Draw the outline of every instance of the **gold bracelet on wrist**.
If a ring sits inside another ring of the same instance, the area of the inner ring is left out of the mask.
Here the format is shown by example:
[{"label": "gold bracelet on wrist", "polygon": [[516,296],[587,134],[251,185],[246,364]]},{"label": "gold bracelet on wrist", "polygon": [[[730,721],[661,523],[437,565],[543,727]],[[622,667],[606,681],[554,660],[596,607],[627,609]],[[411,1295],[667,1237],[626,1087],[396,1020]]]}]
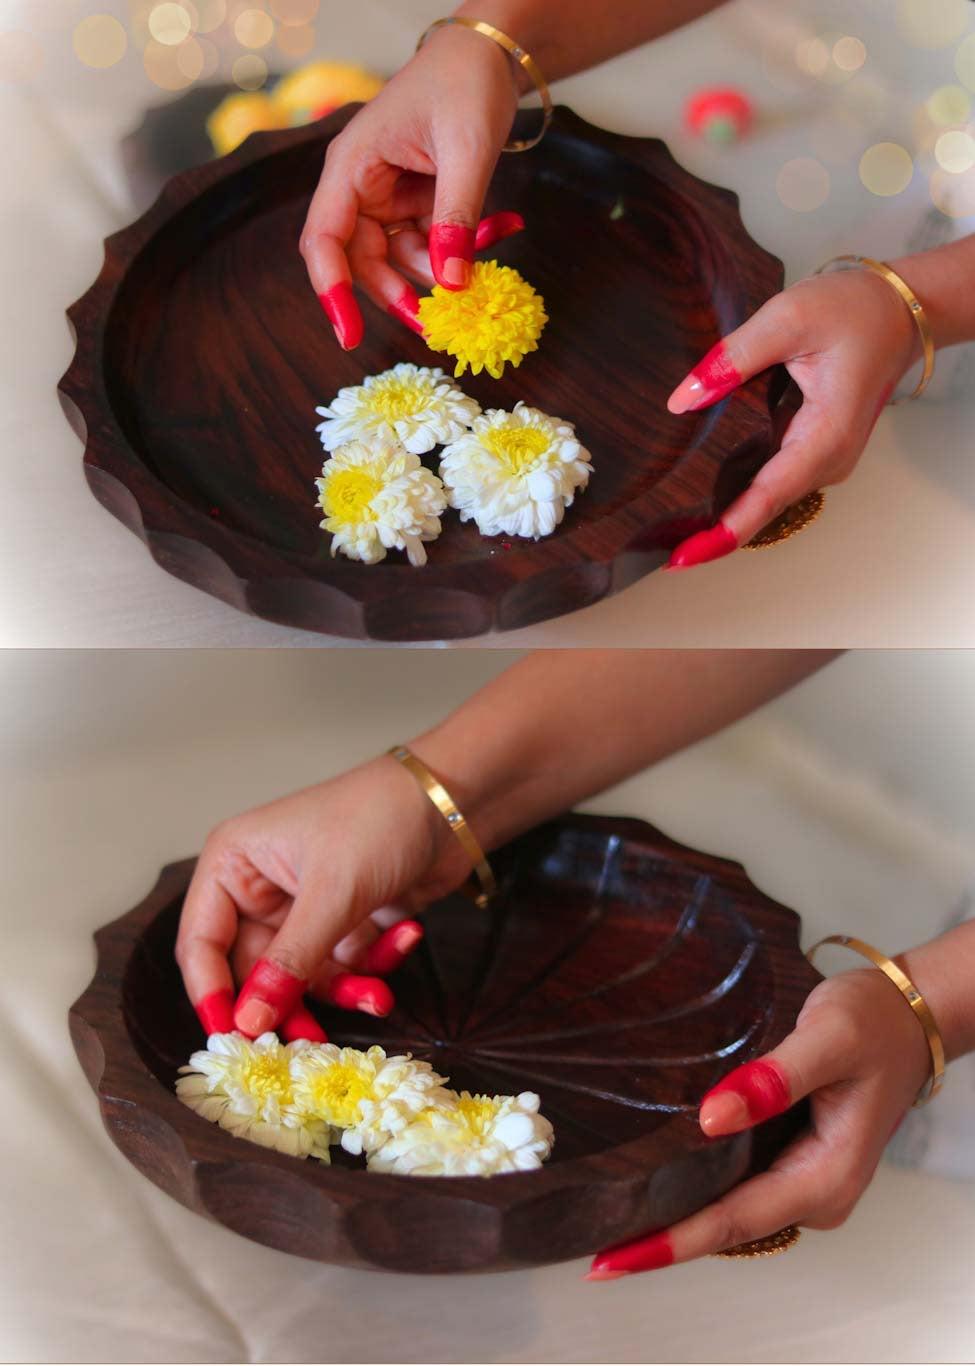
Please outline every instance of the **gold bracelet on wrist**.
[{"label": "gold bracelet on wrist", "polygon": [[907,398],[917,399],[927,387],[933,375],[935,356],[935,350],[932,332],[924,307],[905,280],[886,263],[866,256],[849,254],[837,256],[826,262],[813,273],[820,274],[835,266],[847,269],[862,268],[877,274],[891,286],[906,305],[920,336],[923,353],[923,368],[921,377],[915,389]]},{"label": "gold bracelet on wrist", "polygon": [[445,26],[458,25],[479,33],[501,46],[527,73],[541,98],[543,119],[541,129],[535,137],[528,139],[517,139],[506,143],[502,150],[508,152],[520,152],[530,149],[539,143],[550,125],[554,113],[549,87],[538,65],[526,51],[504,32],[485,22],[458,16],[451,16],[436,20],[421,34],[416,47],[417,52],[433,32]]},{"label": "gold bracelet on wrist", "polygon": [[439,781],[422,762],[406,746],[396,745],[386,752],[398,761],[411,773],[427,796],[443,817],[453,835],[457,838],[471,862],[480,890],[475,896],[476,905],[484,909],[497,890],[497,884],[483,849],[471,830],[467,822],[450,795]]},{"label": "gold bracelet on wrist", "polygon": [[836,944],[846,947],[868,959],[888,977],[907,1000],[924,1031],[931,1057],[932,1071],[930,1079],[914,1103],[915,1107],[923,1106],[934,1097],[942,1086],[945,1068],[945,1056],[942,1038],[932,1012],[926,1001],[911,979],[892,961],[872,946],[856,937],[844,935],[831,935],[820,940],[807,952],[806,957],[812,963],[814,955],[821,946],[828,944]]}]

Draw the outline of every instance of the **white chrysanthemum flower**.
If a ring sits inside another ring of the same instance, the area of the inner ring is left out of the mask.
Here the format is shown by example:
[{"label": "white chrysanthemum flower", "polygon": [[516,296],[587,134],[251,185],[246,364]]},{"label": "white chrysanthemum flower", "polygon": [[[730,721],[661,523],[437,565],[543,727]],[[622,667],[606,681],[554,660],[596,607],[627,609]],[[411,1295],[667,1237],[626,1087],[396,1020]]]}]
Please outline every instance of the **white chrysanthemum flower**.
[{"label": "white chrysanthemum flower", "polygon": [[296,1104],[293,1069],[304,1051],[313,1046],[305,1041],[282,1045],[273,1033],[264,1033],[252,1042],[239,1032],[210,1035],[205,1049],[193,1053],[188,1066],[181,1067],[175,1090],[182,1101],[203,1117],[216,1123],[234,1135],[298,1157],[314,1156],[325,1162],[329,1162],[329,1144],[334,1138],[328,1125]]},{"label": "white chrysanthemum flower", "polygon": [[352,441],[336,450],[323,466],[322,476],[315,481],[319,491],[318,503],[325,515],[319,526],[332,534],[331,554],[341,553],[371,565],[383,559],[389,549],[405,550],[412,565],[422,566],[427,558],[423,543],[435,540],[441,531],[440,516],[447,504],[442,482],[396,441],[374,441],[368,446]]},{"label": "white chrysanthemum flower", "polygon": [[393,1174],[431,1176],[467,1176],[531,1170],[539,1167],[550,1154],[554,1138],[551,1123],[539,1113],[539,1096],[529,1091],[514,1097],[475,1095],[463,1092],[449,1104],[430,1107],[368,1157],[368,1169]]},{"label": "white chrysanthemum flower", "polygon": [[549,416],[519,401],[512,412],[489,410],[474,421],[471,429],[443,450],[439,474],[446,485],[449,504],[460,511],[462,520],[473,519],[484,536],[503,534],[536,539],[551,533],[563,518],[565,509],[572,504],[576,490],[586,487],[592,469],[589,452],[580,445],[571,423]]},{"label": "white chrysanthemum flower", "polygon": [[333,451],[352,440],[369,444],[374,440],[399,440],[410,453],[421,455],[460,436],[481,412],[479,404],[469,397],[438,368],[426,368],[401,362],[383,373],[367,377],[362,385],[343,388],[329,406],[316,408],[316,412],[325,419],[316,429],[326,450]]},{"label": "white chrysanthemum flower", "polygon": [[303,1109],[342,1132],[341,1147],[353,1154],[372,1151],[399,1133],[428,1106],[450,1103],[450,1095],[441,1088],[444,1080],[426,1063],[407,1056],[388,1057],[382,1048],[374,1045],[364,1052],[327,1043],[313,1045],[294,1062],[296,1100]]}]

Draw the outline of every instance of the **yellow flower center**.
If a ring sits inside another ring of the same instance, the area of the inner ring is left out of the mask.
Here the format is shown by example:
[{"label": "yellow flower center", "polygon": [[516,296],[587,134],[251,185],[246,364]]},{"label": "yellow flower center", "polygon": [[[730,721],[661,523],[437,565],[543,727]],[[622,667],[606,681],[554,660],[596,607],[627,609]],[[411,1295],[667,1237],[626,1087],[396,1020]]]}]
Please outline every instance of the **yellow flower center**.
[{"label": "yellow flower center", "polygon": [[269,1054],[258,1054],[245,1064],[242,1071],[242,1084],[250,1093],[264,1101],[273,1096],[277,1098],[281,1105],[289,1105],[293,1103],[290,1074],[287,1059]]},{"label": "yellow flower center", "polygon": [[493,429],[483,436],[483,443],[508,465],[510,473],[515,475],[520,473],[549,447],[549,438],[537,428],[511,425]]},{"label": "yellow flower center", "polygon": [[403,380],[396,377],[391,377],[382,380],[371,386],[368,391],[370,406],[389,422],[413,415],[425,407],[429,399],[429,386],[417,381]]},{"label": "yellow flower center", "polygon": [[371,506],[372,501],[382,488],[381,482],[360,468],[336,470],[328,479],[321,492],[320,502],[326,516],[342,523],[349,524],[376,520],[376,515]]},{"label": "yellow flower center", "polygon": [[494,1100],[486,1096],[478,1095],[473,1096],[466,1091],[461,1093],[457,1103],[457,1107],[472,1134],[479,1137],[483,1135],[485,1126],[497,1116],[498,1107]]},{"label": "yellow flower center", "polygon": [[311,1088],[315,1111],[325,1122],[347,1129],[360,1121],[359,1102],[371,1096],[370,1082],[359,1070],[348,1064],[337,1063],[314,1077]]}]

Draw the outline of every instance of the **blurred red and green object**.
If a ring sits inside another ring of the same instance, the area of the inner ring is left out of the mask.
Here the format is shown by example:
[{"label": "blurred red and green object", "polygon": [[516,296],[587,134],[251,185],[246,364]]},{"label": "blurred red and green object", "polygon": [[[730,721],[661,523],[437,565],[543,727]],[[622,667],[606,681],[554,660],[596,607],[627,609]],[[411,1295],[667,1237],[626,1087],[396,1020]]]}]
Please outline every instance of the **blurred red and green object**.
[{"label": "blurred red and green object", "polygon": [[270,91],[235,92],[226,96],[209,115],[206,122],[207,132],[215,153],[222,156],[235,149],[251,132],[300,126],[320,118],[347,103],[370,100],[383,86],[384,80],[362,67],[346,63],[317,60],[296,69],[278,80]]}]

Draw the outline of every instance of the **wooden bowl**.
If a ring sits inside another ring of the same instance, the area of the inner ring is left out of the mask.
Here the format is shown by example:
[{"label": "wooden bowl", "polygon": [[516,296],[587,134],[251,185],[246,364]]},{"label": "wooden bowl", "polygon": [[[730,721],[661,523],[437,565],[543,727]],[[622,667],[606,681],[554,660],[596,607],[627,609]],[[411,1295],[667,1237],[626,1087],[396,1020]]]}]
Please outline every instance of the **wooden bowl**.
[{"label": "wooden bowl", "polygon": [[682,847],[637,820],[569,815],[517,839],[495,857],[503,889],[493,908],[483,912],[458,895],[428,909],[424,944],[395,976],[396,1010],[386,1021],[315,1006],[332,1041],[363,1047],[375,1043],[428,1060],[458,1087],[492,1094],[536,1090],[557,1135],[552,1159],[539,1171],[483,1178],[399,1177],[372,1173],[337,1149],[332,1167],[295,1159],[235,1138],[184,1107],[173,1092],[178,1067],[204,1042],[173,962],[175,932],[193,861],[169,866],[145,902],[97,932],[98,972],[69,1013],[74,1044],[114,1143],[144,1174],[185,1205],[260,1243],[323,1262],[410,1272],[484,1271],[560,1261],[671,1223],[698,1209],[768,1162],[806,1121],[803,1106],[751,1133],[708,1141],[695,1121],[704,1093],[732,1068],[772,1048],[788,1033],[807,994],[820,978],[799,951],[797,915],[759,893],[737,864]]},{"label": "wooden bowl", "polygon": [[512,407],[518,399],[572,421],[594,457],[595,473],[555,534],[536,543],[484,537],[450,512],[422,570],[396,552],[374,567],[330,556],[330,536],[319,529],[314,484],[323,460],[314,411],[342,388],[403,360],[435,365],[449,360],[365,300],[366,340],[350,354],[339,349],[307,279],[296,243],[327,144],[355,112],[352,105],[307,128],[253,135],[234,154],[176,175],[144,217],[107,240],[105,264],[95,284],[69,311],[78,349],[59,387],[68,416],[86,444],[85,473],[95,496],[137,533],[164,569],[241,609],[281,623],[345,636],[393,640],[447,639],[517,628],[596,602],[659,565],[679,539],[714,522],[775,448],[784,371],[764,372],[710,411],[675,417],[664,408],[667,394],[720,336],[737,326],[782,285],[782,264],[746,236],[732,192],[702,183],[676,165],[662,142],[621,137],[593,128],[563,108],[539,149],[500,160],[486,209],[518,208],[529,228],[491,250],[541,290],[550,318],[538,350],[500,380],[465,376],[462,385],[485,407]]}]

